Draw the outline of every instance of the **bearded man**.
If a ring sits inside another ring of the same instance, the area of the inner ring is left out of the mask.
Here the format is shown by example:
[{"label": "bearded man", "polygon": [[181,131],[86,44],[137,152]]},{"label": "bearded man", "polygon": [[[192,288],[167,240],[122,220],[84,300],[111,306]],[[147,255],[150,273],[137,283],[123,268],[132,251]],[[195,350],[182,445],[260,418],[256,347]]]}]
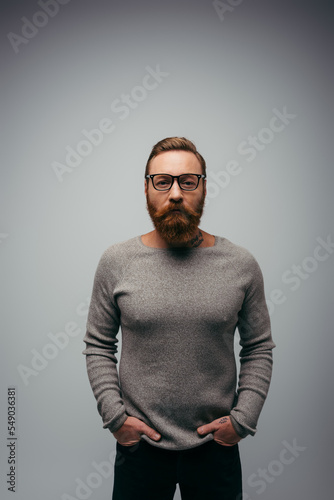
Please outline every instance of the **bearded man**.
[{"label": "bearded man", "polygon": [[[206,163],[190,140],[180,137],[170,137],[158,142],[153,148],[147,162],[145,176],[145,190],[148,211],[155,228],[151,232],[111,246],[103,253],[96,272],[87,325],[85,354],[89,379],[105,426],[115,436],[117,452],[114,471],[113,500],[172,500],[178,483],[183,500],[242,500],[242,481],[238,442],[247,436],[255,434],[257,422],[269,389],[272,369],[272,341],[269,316],[265,301],[262,273],[256,260],[248,251],[219,236],[212,235],[199,228],[206,194]],[[240,372],[237,380],[234,350],[234,335],[237,328],[240,336]],[[119,374],[116,367],[117,337],[120,326],[122,333],[122,347]]]}]

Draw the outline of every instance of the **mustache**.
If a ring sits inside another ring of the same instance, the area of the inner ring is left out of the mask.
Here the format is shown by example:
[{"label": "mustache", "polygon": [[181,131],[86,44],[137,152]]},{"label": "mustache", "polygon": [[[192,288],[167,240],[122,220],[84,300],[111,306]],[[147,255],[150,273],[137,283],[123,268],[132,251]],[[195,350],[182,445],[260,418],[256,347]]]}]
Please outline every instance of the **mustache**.
[{"label": "mustache", "polygon": [[200,212],[191,208],[186,208],[183,203],[184,202],[170,202],[168,206],[160,210],[156,211],[155,216],[158,217],[165,217],[165,216],[173,214],[173,211],[178,210],[180,210],[181,214],[188,216],[200,216]]}]

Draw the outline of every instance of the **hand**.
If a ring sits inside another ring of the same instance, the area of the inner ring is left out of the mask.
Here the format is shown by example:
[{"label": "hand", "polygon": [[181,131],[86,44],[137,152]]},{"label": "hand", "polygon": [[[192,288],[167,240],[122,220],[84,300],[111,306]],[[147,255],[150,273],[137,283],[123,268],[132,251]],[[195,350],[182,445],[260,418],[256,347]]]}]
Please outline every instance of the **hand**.
[{"label": "hand", "polygon": [[117,431],[113,432],[114,436],[119,443],[124,446],[132,446],[138,443],[141,439],[141,435],[146,434],[151,440],[158,441],[161,437],[161,435],[147,425],[142,421],[134,417],[128,417],[124,423]]},{"label": "hand", "polygon": [[219,418],[208,424],[202,426],[197,429],[197,432],[201,435],[205,435],[212,432],[214,440],[219,444],[225,446],[232,446],[238,443],[242,438],[237,434],[232,425],[231,420],[229,416],[225,416],[220,418]]}]

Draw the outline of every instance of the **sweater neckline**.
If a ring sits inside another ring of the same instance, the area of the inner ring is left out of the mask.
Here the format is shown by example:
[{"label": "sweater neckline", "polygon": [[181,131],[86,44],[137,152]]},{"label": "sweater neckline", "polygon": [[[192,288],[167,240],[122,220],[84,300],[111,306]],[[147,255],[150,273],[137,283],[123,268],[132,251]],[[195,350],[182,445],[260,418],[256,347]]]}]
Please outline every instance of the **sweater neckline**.
[{"label": "sweater neckline", "polygon": [[208,251],[216,248],[220,239],[223,239],[218,236],[214,235],[215,239],[214,245],[213,246],[203,247],[195,247],[197,248],[189,247],[185,247],[165,248],[161,248],[148,246],[144,244],[142,240],[141,235],[139,235],[135,238],[141,247],[146,249],[149,251],[157,251],[162,252],[160,251],[171,253],[180,253],[180,252],[184,253],[189,252],[187,253],[198,251]]}]

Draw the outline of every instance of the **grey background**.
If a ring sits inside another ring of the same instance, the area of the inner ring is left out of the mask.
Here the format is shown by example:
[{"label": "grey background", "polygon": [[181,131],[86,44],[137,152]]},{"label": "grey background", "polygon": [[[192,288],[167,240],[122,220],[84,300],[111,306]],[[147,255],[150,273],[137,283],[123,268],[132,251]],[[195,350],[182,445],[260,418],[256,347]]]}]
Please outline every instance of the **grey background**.
[{"label": "grey background", "polygon": [[[334,237],[333,206],[332,125],[333,121],[332,13],[331,2],[233,0],[221,20],[211,1],[142,1],[70,0],[25,43],[18,44],[16,53],[7,35],[12,32],[22,36],[23,16],[30,20],[41,8],[36,1],[10,1],[1,6],[2,135],[0,247],[1,285],[1,498],[13,498],[6,485],[7,461],[6,387],[17,386],[17,499],[49,498],[67,500],[75,498],[109,499],[114,475],[106,468],[104,479],[93,466],[114,458],[115,440],[103,427],[86,377],[83,349],[87,304],[98,259],[107,246],[151,229],[143,192],[143,168],[152,145],[163,137],[182,134],[193,140],[208,162],[209,197],[201,227],[250,249],[262,266],[268,300],[275,289],[279,289],[282,303],[270,306],[274,338],[276,342],[273,383],[254,438],[243,440],[241,447],[246,500],[331,497],[333,392],[331,363],[333,344],[333,252],[322,250],[323,261],[308,260],[318,245],[317,238]],[[84,139],[82,129],[94,130],[104,117],[112,120],[115,128],[70,172],[63,174],[61,183],[52,168],[53,162],[65,163],[66,146],[74,148]],[[81,328],[64,349],[53,349],[46,366],[23,380],[18,365],[32,369],[33,349],[41,353],[52,342],[47,334],[62,332],[69,321]],[[133,108],[125,119],[111,108],[112,101],[132,92],[143,98],[140,87],[148,69],[158,67],[168,75]],[[250,135],[271,139],[252,161],[238,149]],[[269,125],[274,109],[284,110],[295,117],[272,137],[262,130]],[[226,179],[226,166],[231,159],[238,162],[241,172],[220,186],[213,175]],[[286,442],[303,449],[284,456],[295,460],[279,465]],[[283,276],[294,277],[293,265],[304,265],[308,269],[298,281],[284,281]],[[268,471],[260,492],[259,469]],[[78,479],[92,487],[78,489]],[[34,19],[43,24],[44,16]]]}]

